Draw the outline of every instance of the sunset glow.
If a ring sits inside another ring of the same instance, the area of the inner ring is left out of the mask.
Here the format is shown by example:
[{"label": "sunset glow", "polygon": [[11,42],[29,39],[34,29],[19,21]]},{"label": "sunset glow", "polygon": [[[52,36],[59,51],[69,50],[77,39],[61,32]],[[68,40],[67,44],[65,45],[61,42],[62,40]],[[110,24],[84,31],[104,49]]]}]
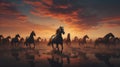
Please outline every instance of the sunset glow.
[{"label": "sunset glow", "polygon": [[120,4],[116,1],[113,2],[112,0],[108,1],[106,0],[103,2],[99,0],[94,1],[94,0],[91,1],[87,0],[84,1],[82,0],[42,0],[2,0],[0,2],[0,34],[7,36],[9,35],[13,37],[18,33],[23,37],[29,36],[30,33],[33,29],[36,33],[37,37],[39,36],[43,38],[50,38],[51,35],[55,34],[56,30],[59,26],[63,26],[65,30],[66,34],[62,36],[65,37],[66,37],[69,32],[71,34],[71,38],[74,38],[74,36],[79,36],[77,37],[82,38],[86,33],[91,38],[95,39],[94,38],[102,37],[106,34],[110,32],[112,32],[116,37],[120,37],[120,30],[119,32],[120,26]]}]

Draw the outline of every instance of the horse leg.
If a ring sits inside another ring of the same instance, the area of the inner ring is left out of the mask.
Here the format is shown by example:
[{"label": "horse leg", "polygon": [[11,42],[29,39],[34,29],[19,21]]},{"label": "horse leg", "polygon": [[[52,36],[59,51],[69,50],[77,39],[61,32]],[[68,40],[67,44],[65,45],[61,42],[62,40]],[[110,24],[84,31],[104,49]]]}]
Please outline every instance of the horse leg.
[{"label": "horse leg", "polygon": [[52,47],[54,51],[54,45],[52,43]]},{"label": "horse leg", "polygon": [[61,52],[62,54],[63,50],[63,44],[61,44],[62,49]]}]

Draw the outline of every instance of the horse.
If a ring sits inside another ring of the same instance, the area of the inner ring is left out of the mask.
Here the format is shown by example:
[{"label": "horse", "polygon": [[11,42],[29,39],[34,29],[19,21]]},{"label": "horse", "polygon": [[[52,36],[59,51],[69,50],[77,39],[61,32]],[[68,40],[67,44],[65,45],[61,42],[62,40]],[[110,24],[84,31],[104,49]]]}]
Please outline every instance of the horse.
[{"label": "horse", "polygon": [[12,45],[16,47],[18,46],[19,42],[20,35],[18,34],[17,33],[13,39],[12,37],[11,44]]},{"label": "horse", "polygon": [[68,33],[67,38],[66,40],[65,38],[65,42],[67,45],[71,45],[71,42],[70,33]]},{"label": "horse", "polygon": [[48,43],[48,47],[50,45],[52,45],[53,50],[54,48],[54,44],[56,44],[56,47],[59,52],[60,50],[59,51],[59,46],[60,44],[62,48],[61,52],[62,54],[63,48],[63,41],[62,34],[65,34],[64,29],[64,28],[60,26],[57,30],[55,35],[52,35]]},{"label": "horse", "polygon": [[2,39],[2,44],[6,45],[10,45],[10,41],[11,37],[10,36],[6,36],[8,37]]},{"label": "horse", "polygon": [[38,46],[40,43],[41,37],[38,37],[35,41],[35,42]]},{"label": "horse", "polygon": [[120,43],[120,39],[117,37],[113,37],[115,38],[110,38],[110,40],[109,40],[111,45],[118,45]]},{"label": "horse", "polygon": [[88,35],[86,35],[81,39],[79,39],[79,45],[82,44],[83,45],[87,43],[87,39],[89,39]]},{"label": "horse", "polygon": [[76,35],[72,41],[72,43],[77,44],[79,40],[79,39]]},{"label": "horse", "polygon": [[95,40],[95,47],[101,43],[101,44],[105,44],[105,45],[109,46],[110,42],[111,37],[112,38],[116,38],[115,37],[112,33],[110,33],[106,34],[103,38],[99,38]]},{"label": "horse", "polygon": [[24,40],[23,36],[21,39],[20,37],[19,44],[22,45],[23,45],[25,40]]},{"label": "horse", "polygon": [[31,44],[33,44],[35,49],[35,44],[34,36],[36,36],[35,32],[33,30],[28,38],[27,37],[24,44],[26,45],[24,46],[27,46],[31,48]]},{"label": "horse", "polygon": [[0,35],[0,45],[2,45],[2,39],[4,38],[3,35]]}]

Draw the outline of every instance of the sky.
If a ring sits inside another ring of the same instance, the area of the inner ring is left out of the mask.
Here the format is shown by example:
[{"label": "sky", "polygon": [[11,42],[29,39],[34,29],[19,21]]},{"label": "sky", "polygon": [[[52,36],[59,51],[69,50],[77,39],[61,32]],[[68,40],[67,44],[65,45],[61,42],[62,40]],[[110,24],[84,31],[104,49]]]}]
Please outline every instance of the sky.
[{"label": "sky", "polygon": [[102,37],[108,33],[110,32],[114,34],[116,37],[120,37],[120,30],[119,32],[120,26],[120,0],[0,0],[0,34],[7,36],[9,35],[14,37],[16,34],[20,34],[23,37],[29,36],[30,32],[34,30],[37,36],[36,37],[41,36],[39,37],[46,38],[50,38],[51,35],[55,34],[57,28],[59,28],[59,26],[63,26],[65,30],[65,35],[62,36],[65,37],[66,37],[69,32],[71,34],[71,38],[74,38],[74,36],[78,36],[80,38],[87,34],[90,38],[95,38]]}]

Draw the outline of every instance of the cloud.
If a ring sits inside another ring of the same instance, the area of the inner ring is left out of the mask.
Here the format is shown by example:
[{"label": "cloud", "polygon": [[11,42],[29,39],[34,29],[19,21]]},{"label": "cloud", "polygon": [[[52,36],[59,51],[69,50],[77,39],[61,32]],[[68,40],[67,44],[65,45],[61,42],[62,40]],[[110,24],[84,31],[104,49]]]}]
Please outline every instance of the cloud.
[{"label": "cloud", "polygon": [[29,17],[25,15],[24,15],[19,11],[15,8],[17,8],[16,5],[17,4],[15,4],[12,2],[11,2],[4,0],[0,0],[0,30],[2,35],[2,33],[6,34],[6,33],[10,34],[11,32],[11,34],[19,32],[18,33],[24,34],[33,30],[36,32],[40,33],[41,32],[45,33],[46,32],[51,32],[47,30],[51,30],[54,28],[50,27],[47,27],[49,26],[43,25],[35,24],[29,21],[28,19]]},{"label": "cloud", "polygon": [[[34,16],[51,17],[56,18],[63,21],[63,22],[69,26],[71,26],[78,29],[84,29],[82,30],[89,29],[93,29],[98,27],[104,23],[102,21],[105,19],[103,18],[107,18],[111,17],[114,18],[120,16],[120,8],[119,10],[120,6],[120,1],[116,0],[108,0],[110,1],[106,0],[102,1],[98,0],[24,0],[25,3],[32,6],[33,8],[31,12],[31,14],[36,15]],[[110,25],[115,25],[120,26],[119,21],[120,23],[120,20],[114,19],[114,21],[112,21],[112,23],[109,21],[107,21],[107,24]],[[117,20],[117,24],[116,22]]]}]

